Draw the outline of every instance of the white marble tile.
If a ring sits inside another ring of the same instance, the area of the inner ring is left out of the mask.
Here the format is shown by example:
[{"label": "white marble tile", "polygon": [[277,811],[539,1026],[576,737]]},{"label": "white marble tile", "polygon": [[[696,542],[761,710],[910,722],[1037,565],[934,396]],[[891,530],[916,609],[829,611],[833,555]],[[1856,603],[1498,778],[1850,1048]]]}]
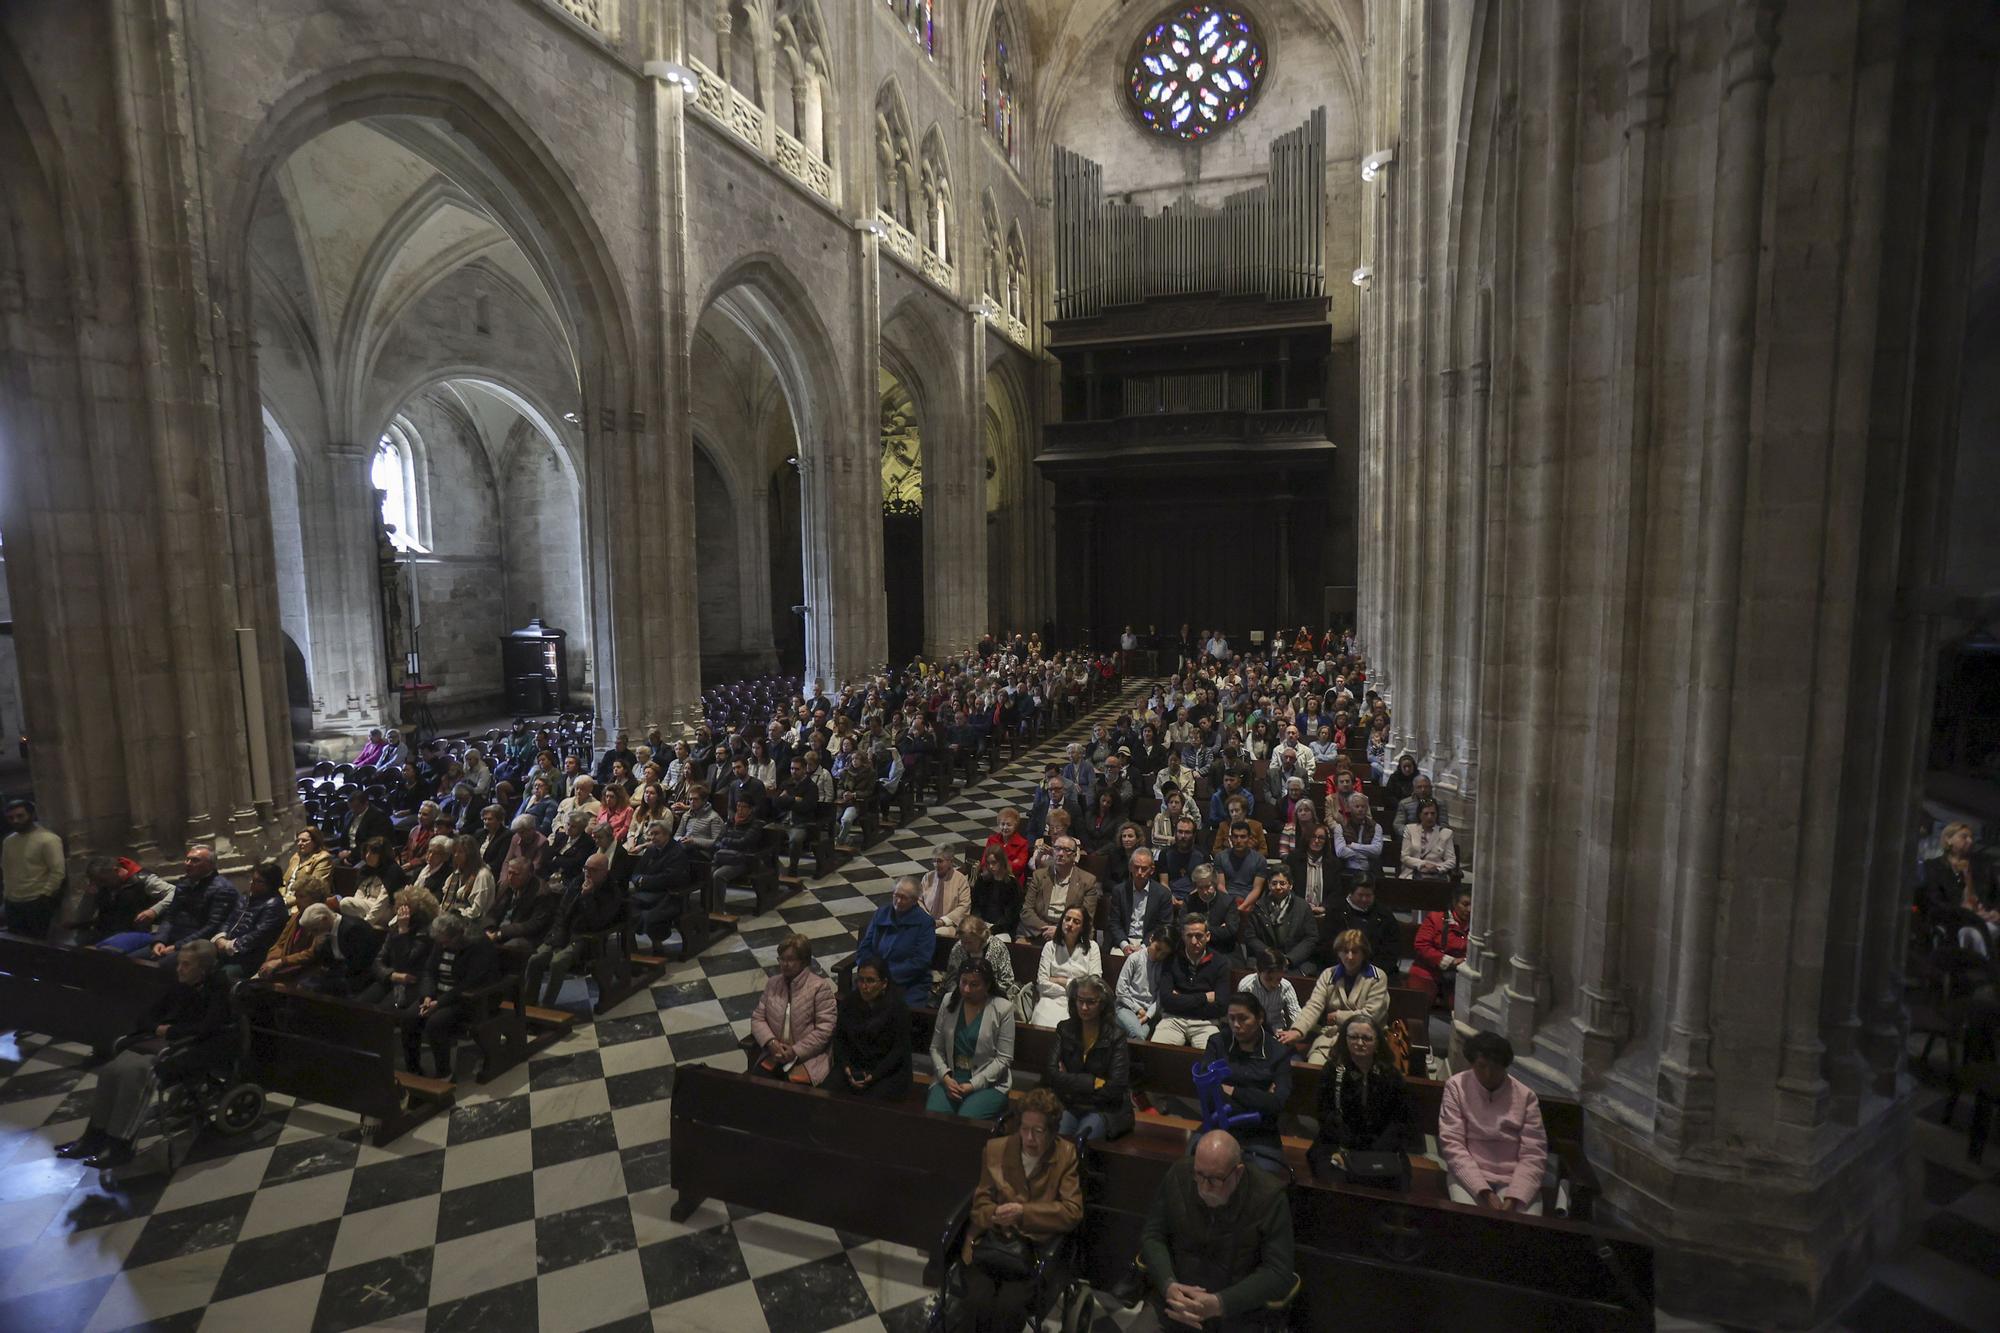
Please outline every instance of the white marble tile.
[{"label": "white marble tile", "polygon": [[328,1267],[331,1272],[372,1260],[423,1249],[435,1242],[440,1196],[432,1194],[403,1202],[348,1215],[342,1221]]},{"label": "white marble tile", "polygon": [[541,1217],[623,1195],[625,1186],[620,1156],[614,1152],[539,1169],[534,1172],[535,1215]]},{"label": "white marble tile", "polygon": [[325,1281],[325,1275],[316,1275],[304,1279],[251,1293],[209,1306],[200,1325],[203,1333],[309,1333],[314,1323],[319,1295]]},{"label": "white marble tile", "polygon": [[433,1254],[430,1300],[433,1305],[520,1281],[535,1272],[535,1224],[531,1219],[438,1244]]},{"label": "white marble tile", "polygon": [[609,1108],[608,1091],[603,1081],[593,1080],[529,1093],[531,1124],[538,1127],[559,1123],[566,1120],[607,1112]]},{"label": "white marble tile", "polygon": [[146,1218],[138,1218],[79,1233],[47,1234],[25,1249],[13,1265],[4,1284],[0,1284],[0,1300],[61,1287],[116,1272],[148,1223]]},{"label": "white marble tile", "polygon": [[753,1284],[745,1281],[652,1311],[654,1333],[769,1333],[769,1327]]},{"label": "white marble tile", "polygon": [[[674,1059],[670,1043],[663,1037],[619,1043],[599,1048],[600,1063],[606,1076],[620,1074],[672,1064]],[[716,1022],[720,1022],[720,1006],[715,1004]],[[693,1028],[676,1028],[672,1031],[689,1031]],[[710,1006],[704,1005],[686,1006],[692,1008],[706,1008]],[[668,1010],[663,1013],[673,1013],[677,1010]],[[709,1024],[697,1024],[697,1028]]]},{"label": "white marble tile", "polygon": [[257,1194],[238,1234],[238,1240],[243,1241],[313,1223],[342,1217],[353,1174],[343,1170],[265,1188]]},{"label": "white marble tile", "polygon": [[111,1285],[84,1333],[105,1333],[156,1320],[205,1305],[214,1290],[231,1252],[225,1245],[126,1271]]},{"label": "white marble tile", "polygon": [[532,1147],[530,1131],[522,1130],[447,1148],[442,1188],[450,1190],[532,1170]]},{"label": "white marble tile", "polygon": [[837,1236],[831,1229],[767,1213],[761,1213],[737,1221],[733,1228],[749,1274],[754,1279],[839,1252],[842,1247]]},{"label": "white marble tile", "polygon": [[[718,1025],[726,1021],[725,1014],[720,1003],[716,999],[671,1007],[660,1011],[663,1030],[669,1034],[689,1032]],[[758,978],[758,989],[762,988],[763,980]]]},{"label": "white marble tile", "polygon": [[154,1211],[163,1212],[255,1191],[261,1182],[273,1154],[273,1148],[261,1148],[203,1162],[184,1165],[176,1172]]},{"label": "white marble tile", "polygon": [[648,1307],[643,1271],[636,1250],[562,1269],[537,1278],[541,1333],[570,1333],[647,1311]]}]

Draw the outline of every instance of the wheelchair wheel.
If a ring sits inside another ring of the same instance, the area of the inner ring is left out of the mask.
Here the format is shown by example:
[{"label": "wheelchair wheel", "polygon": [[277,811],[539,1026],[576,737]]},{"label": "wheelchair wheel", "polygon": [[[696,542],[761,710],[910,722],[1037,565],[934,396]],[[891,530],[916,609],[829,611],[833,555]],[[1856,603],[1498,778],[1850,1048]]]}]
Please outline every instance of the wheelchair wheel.
[{"label": "wheelchair wheel", "polygon": [[265,1094],[260,1086],[250,1083],[241,1083],[227,1088],[216,1101],[210,1122],[224,1135],[236,1135],[251,1129],[261,1118]]},{"label": "wheelchair wheel", "polygon": [[1091,1288],[1087,1282],[1077,1279],[1063,1294],[1057,1308],[1061,1318],[1060,1327],[1062,1333],[1086,1333],[1092,1327],[1095,1317],[1095,1306]]}]

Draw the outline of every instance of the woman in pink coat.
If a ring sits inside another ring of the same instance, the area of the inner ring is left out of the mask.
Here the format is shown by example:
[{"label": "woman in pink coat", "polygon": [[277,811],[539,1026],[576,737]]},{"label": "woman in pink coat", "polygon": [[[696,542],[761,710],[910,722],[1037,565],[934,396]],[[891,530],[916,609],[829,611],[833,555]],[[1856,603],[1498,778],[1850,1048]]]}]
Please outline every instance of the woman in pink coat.
[{"label": "woman in pink coat", "polygon": [[837,1024],[837,995],[832,981],[811,970],[812,952],[811,940],[795,933],[780,943],[778,950],[779,972],[769,979],[751,1018],[751,1033],[759,1052],[751,1059],[750,1072],[801,1083],[821,1084],[830,1069],[829,1047]]}]

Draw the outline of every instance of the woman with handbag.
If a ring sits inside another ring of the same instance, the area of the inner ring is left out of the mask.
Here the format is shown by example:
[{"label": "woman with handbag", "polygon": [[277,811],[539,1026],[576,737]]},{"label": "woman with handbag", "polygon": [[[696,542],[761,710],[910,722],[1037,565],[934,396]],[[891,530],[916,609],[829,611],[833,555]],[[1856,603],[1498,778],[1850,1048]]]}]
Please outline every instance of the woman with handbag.
[{"label": "woman with handbag", "polygon": [[[1026,1095],[1017,1114],[1015,1132],[986,1144],[962,1250],[966,1295],[973,1333],[1020,1333],[1035,1292],[1035,1269],[1046,1250],[1080,1223],[1084,1210],[1075,1147],[1055,1133],[1061,1106],[1053,1091],[1038,1087]],[[1045,1293],[1060,1292],[1069,1282],[1059,1263],[1052,1263],[1044,1281]]]},{"label": "woman with handbag", "polygon": [[1321,1078],[1317,1109],[1320,1131],[1307,1157],[1317,1178],[1385,1188],[1406,1188],[1409,1178],[1408,1148],[1415,1137],[1413,1108],[1406,1083],[1389,1056],[1381,1025],[1368,1013],[1353,1013],[1341,1024],[1336,1058],[1329,1062]]}]

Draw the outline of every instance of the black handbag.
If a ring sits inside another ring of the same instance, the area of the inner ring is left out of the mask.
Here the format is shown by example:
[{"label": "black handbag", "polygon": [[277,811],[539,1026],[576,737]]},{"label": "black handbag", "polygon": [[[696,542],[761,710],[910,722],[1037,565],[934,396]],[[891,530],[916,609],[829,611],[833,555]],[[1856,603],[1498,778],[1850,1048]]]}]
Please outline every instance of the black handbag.
[{"label": "black handbag", "polygon": [[1366,1151],[1348,1151],[1343,1156],[1343,1170],[1347,1183],[1385,1189],[1402,1189],[1409,1170],[1404,1155],[1398,1152]]},{"label": "black handbag", "polygon": [[1028,1280],[1033,1275],[1037,1262],[1035,1248],[1025,1237],[1012,1230],[990,1229],[982,1233],[973,1246],[972,1261],[991,1279],[997,1283]]}]

